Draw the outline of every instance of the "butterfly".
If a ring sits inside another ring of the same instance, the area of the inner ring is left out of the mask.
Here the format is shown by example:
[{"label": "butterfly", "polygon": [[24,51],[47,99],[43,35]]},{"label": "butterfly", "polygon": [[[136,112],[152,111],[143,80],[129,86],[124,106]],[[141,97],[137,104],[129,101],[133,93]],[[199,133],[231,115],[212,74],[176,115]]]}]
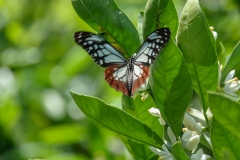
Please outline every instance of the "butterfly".
[{"label": "butterfly", "polygon": [[157,56],[163,48],[168,42],[170,38],[171,32],[169,28],[162,28],[156,30],[150,34],[142,44],[139,49],[137,53],[135,53],[127,60],[112,46],[104,39],[101,37],[92,33],[79,31],[75,33],[73,37],[76,43],[77,43],[85,49],[96,63],[102,67],[106,68],[105,73],[105,79],[109,84],[113,88],[117,90],[130,97],[142,84],[144,84],[149,75],[150,66],[155,60]]}]

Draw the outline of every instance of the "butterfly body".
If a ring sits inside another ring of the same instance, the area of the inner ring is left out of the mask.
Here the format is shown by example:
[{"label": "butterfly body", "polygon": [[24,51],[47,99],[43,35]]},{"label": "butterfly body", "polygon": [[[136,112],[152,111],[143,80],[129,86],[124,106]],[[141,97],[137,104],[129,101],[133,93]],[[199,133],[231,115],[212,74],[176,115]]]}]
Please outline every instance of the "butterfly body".
[{"label": "butterfly body", "polygon": [[103,38],[91,33],[87,32],[75,32],[74,37],[75,41],[85,49],[96,63],[102,67],[106,68],[104,75],[105,75],[105,79],[109,84],[113,88],[125,94],[126,95],[130,96],[143,84],[144,84],[149,75],[150,66],[154,61],[161,50],[166,44],[170,38],[170,30],[167,28],[163,28],[157,30],[150,34],[143,44],[141,46],[138,52],[132,55],[132,56],[128,61],[113,47],[105,40]]}]

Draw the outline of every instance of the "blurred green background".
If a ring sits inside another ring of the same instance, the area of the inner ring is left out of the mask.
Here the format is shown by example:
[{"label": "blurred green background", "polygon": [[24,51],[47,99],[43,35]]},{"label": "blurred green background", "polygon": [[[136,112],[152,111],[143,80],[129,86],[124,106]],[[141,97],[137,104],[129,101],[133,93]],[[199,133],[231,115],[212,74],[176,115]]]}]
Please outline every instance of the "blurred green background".
[{"label": "blurred green background", "polygon": [[[114,160],[131,159],[131,158],[116,134],[98,127],[84,116],[75,104],[70,95],[70,90],[80,93],[98,97],[102,99],[107,103],[121,107],[121,94],[108,86],[103,77],[104,73],[104,69],[99,67],[93,62],[88,54],[72,40],[72,36],[75,31],[93,31],[77,15],[74,10],[70,0],[2,0],[0,3],[0,160],[18,160],[34,158],[57,159],[71,160],[78,159]],[[200,0],[200,3],[209,21],[209,25],[213,26],[218,33],[218,39],[217,44],[218,52],[221,52],[219,41],[222,42],[226,49],[226,53],[229,54],[240,38],[239,23],[240,25],[239,0]],[[120,9],[127,14],[136,27],[138,11],[143,10],[147,1],[145,0],[115,0]],[[186,1],[174,0],[179,16]]]}]

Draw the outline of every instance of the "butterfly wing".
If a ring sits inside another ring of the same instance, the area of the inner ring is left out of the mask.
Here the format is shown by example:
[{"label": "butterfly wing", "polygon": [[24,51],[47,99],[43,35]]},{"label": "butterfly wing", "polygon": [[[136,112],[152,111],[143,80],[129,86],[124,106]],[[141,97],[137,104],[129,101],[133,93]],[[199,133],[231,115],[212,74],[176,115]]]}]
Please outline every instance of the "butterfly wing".
[{"label": "butterfly wing", "polygon": [[131,96],[131,90],[129,90],[128,86],[127,82],[128,84],[129,69],[127,65],[121,65],[115,64],[117,65],[112,65],[108,67],[107,68],[105,71],[105,79],[109,84],[112,88],[114,88],[118,91],[119,91],[125,94],[126,95]]},{"label": "butterfly wing", "polygon": [[139,50],[136,55],[134,63],[137,64],[142,64],[150,66],[155,60],[157,56],[163,48],[168,42],[170,38],[171,32],[169,28],[161,28],[151,33],[144,42],[141,46]]},{"label": "butterfly wing", "polygon": [[75,42],[76,42],[86,50],[95,62],[99,65],[103,67],[107,67],[112,65],[115,64],[125,64],[126,62],[125,58],[114,48],[105,40],[103,38],[91,33],[87,32],[76,32],[73,37],[74,37]]},{"label": "butterfly wing", "polygon": [[141,46],[134,59],[133,63],[134,67],[133,76],[132,89],[132,93],[133,93],[143,84],[144,84],[149,75],[149,66],[154,62],[156,58],[159,53],[168,42],[169,41],[171,32],[170,31],[168,28],[162,28],[160,29],[159,29],[150,34]]},{"label": "butterfly wing", "polygon": [[134,64],[133,77],[132,89],[131,92],[134,93],[137,89],[141,87],[141,85],[143,85],[149,76],[149,73],[150,67],[146,65],[138,65]]}]

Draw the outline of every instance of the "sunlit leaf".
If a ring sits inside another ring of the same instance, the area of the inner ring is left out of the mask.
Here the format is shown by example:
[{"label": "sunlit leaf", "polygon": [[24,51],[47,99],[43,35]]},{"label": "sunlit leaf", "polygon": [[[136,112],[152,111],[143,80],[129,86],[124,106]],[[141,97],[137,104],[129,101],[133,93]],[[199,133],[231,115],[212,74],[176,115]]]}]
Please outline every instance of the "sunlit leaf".
[{"label": "sunlit leaf", "polygon": [[132,23],[124,13],[117,7],[116,3],[112,0],[103,0],[105,1],[97,0],[72,0],[72,3],[75,10],[80,17],[97,32],[104,33],[103,36],[116,48],[120,51],[124,51],[126,57],[128,58],[139,49],[140,43],[137,31]]},{"label": "sunlit leaf", "polygon": [[227,63],[222,72],[221,82],[222,80],[222,83],[225,79],[227,75],[231,70],[235,70],[235,76],[240,78],[240,42],[238,42],[236,46],[235,46]]},{"label": "sunlit leaf", "polygon": [[201,101],[203,108],[205,114],[208,106],[207,103],[207,93],[206,95],[207,90],[211,90],[215,91],[217,87],[218,73],[218,68],[216,52],[215,45],[215,41],[211,32],[208,25],[205,15],[201,9],[197,0],[189,0],[185,5],[181,15],[178,33],[177,38],[177,43],[184,56],[190,73],[193,81],[193,87]]},{"label": "sunlit leaf", "polygon": [[237,102],[230,99],[226,96],[222,94],[213,92],[209,92],[208,95],[209,101],[209,105],[211,110],[213,114],[215,119],[223,126],[232,134],[236,136],[239,140],[240,136],[240,129],[239,125],[240,117],[240,103]]},{"label": "sunlit leaf", "polygon": [[232,131],[231,131],[222,125],[215,119],[213,119],[211,131],[211,140],[213,148],[214,155],[216,158],[217,159],[240,159],[240,151],[239,153],[240,147],[240,141],[239,136],[237,137],[236,135],[232,134]]},{"label": "sunlit leaf", "polygon": [[178,16],[172,0],[167,0],[163,1],[157,0],[148,0],[147,4],[145,8],[143,20],[143,35],[144,39],[152,32],[155,30],[159,28],[163,28],[166,24],[168,28],[169,27],[172,33],[171,36],[172,37],[174,38],[176,34],[178,26]]},{"label": "sunlit leaf", "polygon": [[163,143],[163,140],[153,131],[146,125],[140,121],[123,111],[119,109],[106,104],[102,101],[96,98],[82,95],[79,95],[73,92],[71,92],[71,94],[76,103],[81,110],[87,117],[91,119],[99,125],[108,129],[125,137],[148,145],[153,146],[160,148]]}]

